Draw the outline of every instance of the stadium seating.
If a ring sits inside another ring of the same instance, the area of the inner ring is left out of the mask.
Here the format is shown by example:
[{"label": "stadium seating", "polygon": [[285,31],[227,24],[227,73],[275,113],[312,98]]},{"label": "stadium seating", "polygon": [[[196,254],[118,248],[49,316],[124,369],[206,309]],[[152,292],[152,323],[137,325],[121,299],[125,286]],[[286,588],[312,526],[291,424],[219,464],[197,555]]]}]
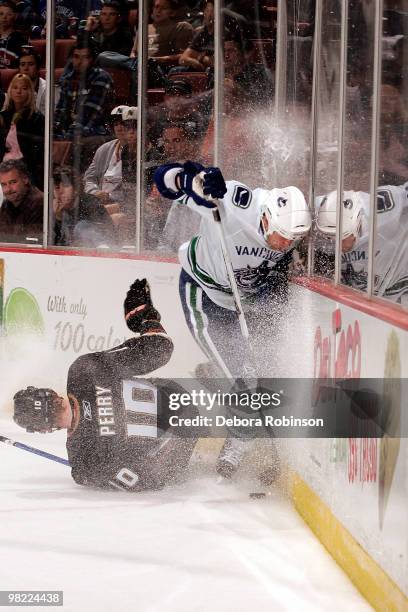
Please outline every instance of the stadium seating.
[{"label": "stadium seating", "polygon": [[201,92],[207,90],[208,81],[208,77],[207,73],[203,72],[185,72],[177,74],[170,75],[169,79],[176,80],[182,80],[187,82],[191,85],[193,93]]},{"label": "stadium seating", "polygon": [[18,70],[16,69],[6,68],[0,70],[0,75],[1,87],[4,92],[7,92],[8,87],[11,81],[15,74],[17,74]]}]

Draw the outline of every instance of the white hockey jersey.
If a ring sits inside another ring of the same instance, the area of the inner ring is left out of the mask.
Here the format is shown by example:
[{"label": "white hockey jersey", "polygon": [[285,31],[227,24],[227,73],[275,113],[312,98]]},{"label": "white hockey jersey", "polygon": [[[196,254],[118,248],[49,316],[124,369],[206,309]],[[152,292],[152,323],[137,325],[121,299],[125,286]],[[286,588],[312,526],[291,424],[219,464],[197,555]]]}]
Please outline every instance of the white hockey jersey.
[{"label": "white hockey jersey", "polygon": [[[223,227],[225,232],[227,247],[239,291],[243,301],[243,309],[247,308],[249,299],[245,305],[245,299],[255,295],[264,290],[275,274],[285,278],[287,263],[291,258],[291,251],[284,253],[272,250],[267,245],[261,229],[261,206],[269,195],[270,191],[259,188],[251,190],[243,184],[235,181],[227,181],[227,192],[223,199]],[[191,197],[184,196],[177,201],[201,214],[202,218],[198,235],[182,245],[179,250],[179,260],[184,270],[198,283],[213,302],[220,306],[235,311],[234,304],[212,209],[197,205]]]},{"label": "white hockey jersey", "polygon": [[[380,186],[377,191],[377,213],[374,249],[374,294],[399,303],[408,300],[408,250],[407,246],[408,230],[408,182],[401,186]],[[364,206],[363,212],[361,236],[351,251],[342,253],[342,279],[344,283],[363,291],[367,289],[367,284],[369,253],[369,193],[359,192]],[[324,249],[327,253],[330,248],[334,252],[334,240],[330,240],[330,246],[326,239]],[[323,247],[322,241],[315,244],[315,248]],[[322,199],[318,197],[317,210]]]}]

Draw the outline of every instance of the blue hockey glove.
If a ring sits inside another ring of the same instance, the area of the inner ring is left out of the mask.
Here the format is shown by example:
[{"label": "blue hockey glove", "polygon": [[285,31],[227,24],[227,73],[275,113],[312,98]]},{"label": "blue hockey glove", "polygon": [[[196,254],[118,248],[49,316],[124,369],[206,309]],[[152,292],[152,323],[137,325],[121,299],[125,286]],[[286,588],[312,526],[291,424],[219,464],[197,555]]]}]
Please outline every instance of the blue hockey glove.
[{"label": "blue hockey glove", "polygon": [[210,167],[204,169],[205,174],[203,180],[203,191],[204,195],[210,196],[214,198],[222,199],[227,191],[227,189],[224,178],[220,169],[216,167]]},{"label": "blue hockey glove", "polygon": [[178,199],[184,195],[184,191],[179,188],[176,182],[176,179],[183,170],[183,165],[176,163],[170,163],[159,166],[155,171],[153,176],[153,180],[162,196],[172,200]]}]

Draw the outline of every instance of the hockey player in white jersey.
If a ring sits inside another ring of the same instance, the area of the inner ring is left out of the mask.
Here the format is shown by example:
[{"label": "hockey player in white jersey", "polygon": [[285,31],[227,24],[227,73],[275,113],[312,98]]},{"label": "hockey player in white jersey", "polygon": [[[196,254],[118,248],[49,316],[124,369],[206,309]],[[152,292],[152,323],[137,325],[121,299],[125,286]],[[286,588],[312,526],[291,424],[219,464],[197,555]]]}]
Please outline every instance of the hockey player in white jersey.
[{"label": "hockey player in white jersey", "polygon": [[[240,343],[241,334],[218,232],[215,226],[213,211],[217,204],[210,199],[219,198],[223,209],[223,227],[226,237],[227,248],[250,331],[256,335],[257,330],[263,329],[263,342],[273,352],[273,342],[270,331],[273,327],[287,298],[287,274],[293,248],[309,232],[311,225],[311,213],[303,195],[296,187],[268,190],[259,188],[252,190],[238,181],[225,181],[219,168],[206,168],[191,161],[184,164],[168,164],[157,168],[154,179],[161,194],[197,211],[202,217],[199,233],[179,248],[179,259],[183,268],[180,279],[180,296],[187,324],[196,340],[211,360],[215,361],[222,375],[242,376],[245,346]],[[195,179],[199,175],[203,177],[202,190],[198,189]]]},{"label": "hockey player in white jersey", "polygon": [[[154,180],[162,195],[194,210],[202,216],[199,233],[179,248],[179,257],[182,267],[180,278],[180,297],[188,327],[207,356],[218,366],[219,376],[243,376],[248,345],[243,341],[227,271],[220,237],[215,224],[213,213],[218,204],[213,199],[220,199],[227,255],[230,260],[253,343],[252,357],[256,357],[255,367],[257,375],[270,376],[267,359],[273,352],[279,321],[286,304],[288,284],[287,273],[293,250],[298,242],[308,234],[312,220],[309,208],[301,191],[293,186],[282,189],[251,189],[237,181],[225,181],[219,168],[205,168],[193,161],[182,164],[166,164],[156,170]],[[217,461],[217,472],[230,478],[237,468],[248,445],[246,440],[227,438]],[[277,477],[279,463],[273,442],[270,438],[270,467],[260,474],[262,484],[269,484]]]},{"label": "hockey player in white jersey", "polygon": [[[374,251],[375,255],[374,266],[374,294],[391,300],[398,303],[408,303],[408,251],[406,247],[408,230],[408,182],[400,186],[380,186],[377,191],[377,213]],[[367,289],[370,205],[368,193],[356,191],[344,191],[342,222],[342,261],[341,270],[343,283],[363,291]],[[316,210],[316,224],[317,234],[314,247],[329,253],[334,253],[336,221],[337,192],[332,192],[326,196],[317,199]]]}]

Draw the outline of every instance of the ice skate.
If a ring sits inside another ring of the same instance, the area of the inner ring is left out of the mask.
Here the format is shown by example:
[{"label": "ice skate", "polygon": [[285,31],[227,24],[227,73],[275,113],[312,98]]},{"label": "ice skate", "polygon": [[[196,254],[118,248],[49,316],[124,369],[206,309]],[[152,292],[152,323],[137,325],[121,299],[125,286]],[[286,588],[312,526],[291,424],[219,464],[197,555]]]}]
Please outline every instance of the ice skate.
[{"label": "ice skate", "polygon": [[237,438],[227,438],[225,441],[219,454],[216,466],[216,470],[219,475],[230,480],[238,469],[245,454],[252,440]]}]

